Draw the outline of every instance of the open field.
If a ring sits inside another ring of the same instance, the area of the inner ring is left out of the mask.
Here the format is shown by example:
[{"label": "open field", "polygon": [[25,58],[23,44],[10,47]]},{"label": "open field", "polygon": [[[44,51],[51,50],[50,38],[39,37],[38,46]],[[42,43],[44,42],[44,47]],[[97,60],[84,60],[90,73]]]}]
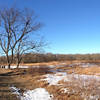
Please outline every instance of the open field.
[{"label": "open field", "polygon": [[[77,61],[71,62],[64,61],[66,62],[56,62],[44,63],[30,64],[20,65],[23,66],[29,66],[29,68],[26,68],[14,69],[8,70],[10,69],[0,69],[0,100],[100,100],[100,67],[99,63],[78,62]],[[41,98],[39,98],[39,94],[38,97],[37,99],[37,93],[38,95],[39,93]],[[42,91],[42,93],[41,93],[38,91]],[[47,98],[45,99],[42,98]]]}]

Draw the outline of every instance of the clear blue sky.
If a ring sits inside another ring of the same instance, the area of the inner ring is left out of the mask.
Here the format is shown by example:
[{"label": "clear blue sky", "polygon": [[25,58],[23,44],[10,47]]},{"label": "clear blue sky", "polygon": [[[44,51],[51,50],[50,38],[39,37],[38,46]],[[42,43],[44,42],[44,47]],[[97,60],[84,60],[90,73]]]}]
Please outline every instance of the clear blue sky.
[{"label": "clear blue sky", "polygon": [[0,0],[0,6],[6,6],[10,7],[10,6],[15,4],[17,7],[22,8],[26,7],[29,8],[34,9],[35,12],[38,16],[39,14],[39,20],[45,24],[43,28],[42,28],[40,32],[45,35],[46,40],[50,43],[50,48],[46,49],[47,52],[58,53],[67,53],[65,54],[71,53],[75,54],[76,53],[100,53],[100,0]]}]

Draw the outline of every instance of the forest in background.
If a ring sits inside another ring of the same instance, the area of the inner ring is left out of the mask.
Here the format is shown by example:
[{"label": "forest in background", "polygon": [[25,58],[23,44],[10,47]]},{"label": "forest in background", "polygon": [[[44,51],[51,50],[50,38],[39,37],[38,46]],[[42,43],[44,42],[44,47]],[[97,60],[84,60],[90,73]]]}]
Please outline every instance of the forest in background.
[{"label": "forest in background", "polygon": [[[95,62],[100,60],[100,54],[59,54],[45,53],[46,54],[38,53],[28,53],[23,55],[21,63],[38,63],[43,62],[58,61],[71,61],[75,60],[84,61],[82,60],[86,61],[90,61],[93,62],[94,61]],[[6,64],[7,62],[6,57],[5,56],[1,56],[0,59],[0,64]],[[17,62],[16,55],[14,58],[14,62],[12,63],[16,63]]]}]

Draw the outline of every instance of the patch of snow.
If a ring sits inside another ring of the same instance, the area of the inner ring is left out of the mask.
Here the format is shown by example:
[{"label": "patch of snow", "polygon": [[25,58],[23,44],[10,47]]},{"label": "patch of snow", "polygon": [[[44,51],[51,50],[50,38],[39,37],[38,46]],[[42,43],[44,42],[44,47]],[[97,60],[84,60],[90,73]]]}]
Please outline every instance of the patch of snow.
[{"label": "patch of snow", "polygon": [[17,88],[13,86],[11,87],[10,88],[13,94],[18,94],[16,95],[21,96],[20,89]]},{"label": "patch of snow", "polygon": [[[19,66],[19,68],[38,68],[42,66],[30,66],[32,67],[28,66]],[[13,69],[17,68],[17,66],[10,66],[11,69]],[[5,69],[8,69],[8,66],[5,66]]]},{"label": "patch of snow", "polygon": [[50,86],[51,85],[58,85],[58,83],[59,81],[64,79],[66,77],[67,73],[63,72],[59,72],[55,74],[48,74],[43,76],[47,77],[45,79],[41,79],[41,82],[43,80],[48,82]]},{"label": "patch of snow", "polygon": [[62,64],[58,64],[60,65],[50,65],[47,67],[51,68],[60,67],[64,67],[66,65]]},{"label": "patch of snow", "polygon": [[75,74],[72,76],[77,79],[87,80],[91,79],[100,80],[100,77],[95,75],[87,75],[81,74],[83,75]]},{"label": "patch of snow", "polygon": [[17,97],[21,100],[52,100],[53,96],[54,95],[50,95],[44,88],[37,88],[33,90],[29,90],[25,92],[22,94],[18,91],[21,90],[15,87],[10,87],[10,88],[14,94],[19,95]]},{"label": "patch of snow", "polygon": [[92,67],[97,66],[95,67],[99,66],[93,63],[72,63],[74,64],[69,64],[70,67],[78,66],[83,67]]},{"label": "patch of snow", "polygon": [[29,90],[23,94],[23,97],[22,95],[21,100],[51,100],[51,97],[49,93],[43,88],[38,88],[34,90]]},{"label": "patch of snow", "polygon": [[[31,66],[31,68],[40,68],[42,66],[37,65],[35,66]],[[28,66],[28,68],[29,68],[29,67]]]},{"label": "patch of snow", "polygon": [[100,96],[96,95],[92,96],[94,95],[90,95],[88,100],[99,100],[100,98]]},{"label": "patch of snow", "polygon": [[61,89],[62,93],[70,93],[68,88],[63,88]]},{"label": "patch of snow", "polygon": [[88,95],[90,96],[86,95],[82,95],[82,96],[84,99],[85,100],[99,100],[100,99],[100,95]]},{"label": "patch of snow", "polygon": [[[19,68],[29,68],[29,66],[19,66]],[[17,68],[17,66],[10,66],[11,69],[13,69]],[[8,69],[8,66],[5,66],[5,69]]]},{"label": "patch of snow", "polygon": [[[39,80],[42,81],[46,81],[50,84],[48,85],[59,85],[58,82],[62,80],[64,80],[64,82],[75,80],[78,80],[81,81],[79,80],[83,81],[84,86],[89,83],[90,80],[90,83],[92,79],[93,80],[100,81],[100,76],[92,75],[86,75],[82,74],[84,75],[74,74],[68,74],[65,72],[57,72],[54,74],[48,74],[44,75],[46,78]],[[88,81],[88,82],[87,83],[87,81]]]},{"label": "patch of snow", "polygon": [[50,65],[47,67],[51,68],[55,68],[57,66],[53,65]]},{"label": "patch of snow", "polygon": [[[41,67],[42,68],[44,66],[40,66],[36,65],[38,66],[19,66],[19,68],[40,68]],[[53,65],[49,65],[49,66],[46,67],[48,68],[52,68],[57,67]],[[10,66],[11,69],[13,69],[17,68],[17,66]],[[8,69],[8,66],[5,66],[5,69]]]},{"label": "patch of snow", "polygon": [[60,64],[66,65],[68,63],[62,63]]},{"label": "patch of snow", "polygon": [[83,63],[82,62],[81,67],[92,67],[97,66],[99,65],[88,63]]}]

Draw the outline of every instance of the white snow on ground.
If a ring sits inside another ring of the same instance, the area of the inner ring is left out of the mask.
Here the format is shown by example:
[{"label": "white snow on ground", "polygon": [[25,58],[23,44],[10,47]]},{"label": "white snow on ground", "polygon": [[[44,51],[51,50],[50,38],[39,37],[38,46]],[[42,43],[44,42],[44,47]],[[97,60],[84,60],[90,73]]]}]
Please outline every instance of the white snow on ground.
[{"label": "white snow on ground", "polygon": [[[100,98],[100,93],[98,85],[100,82],[100,76],[92,75],[86,75],[72,74],[68,74],[64,72],[58,72],[55,74],[51,74],[43,75],[47,78],[41,79],[41,81],[44,80],[48,82],[50,86],[51,85],[57,85],[57,86],[60,85],[65,85],[63,84],[58,84],[59,82],[59,81],[63,80],[65,82],[71,82],[71,85],[69,86],[75,86],[79,89],[86,89],[86,91],[83,91],[81,96],[85,99],[83,100],[99,100]],[[73,93],[77,93],[77,89],[73,88],[74,89],[70,91],[67,87],[65,88],[60,89],[62,90],[62,93],[70,93],[68,94]],[[88,94],[87,90],[90,88],[91,89],[89,94]],[[94,82],[92,85],[91,82]],[[93,85],[93,87],[90,86]],[[93,89],[95,90],[92,90]]]},{"label": "white snow on ground", "polygon": [[[72,73],[74,74],[67,74],[67,72],[63,72],[62,70],[53,70],[55,71],[50,70],[55,73],[51,74],[47,74],[43,75],[45,76],[45,78],[40,80],[41,81],[46,81],[50,84],[48,85],[62,85],[64,84],[59,84],[59,81],[63,80],[65,82],[70,82],[75,83],[72,85],[76,85],[76,87],[78,86],[82,88],[87,90],[87,89],[91,83],[93,81],[96,87],[97,91],[100,91],[98,90],[99,88],[97,84],[96,86],[96,81],[98,85],[100,82],[100,76],[92,75],[83,75],[85,74],[81,75]],[[52,100],[53,97],[43,88],[37,88],[33,90],[29,90],[23,93],[21,93],[20,89],[19,89],[15,87],[10,87],[10,88],[14,94],[17,94],[17,97],[21,99],[19,100]],[[100,99],[100,96],[98,92],[95,92],[95,89],[93,92],[92,90],[90,94],[88,94],[82,93],[82,98],[83,96],[84,100],[98,100],[99,97]],[[69,89],[65,88],[63,88],[62,91],[62,93],[69,93],[71,92],[75,93],[73,91],[77,92],[77,90],[69,91]],[[94,87],[93,88],[94,90]]]},{"label": "white snow on ground", "polygon": [[[19,68],[30,68],[27,66],[19,66]],[[13,69],[17,68],[17,66],[10,66],[11,69]],[[8,69],[8,66],[5,66],[5,69]]]},{"label": "white snow on ground", "polygon": [[[19,68],[38,68],[42,66],[30,66],[32,67],[28,66],[19,66]],[[11,69],[13,69],[17,68],[17,66],[10,66]],[[8,69],[8,66],[5,66],[5,69]]]},{"label": "white snow on ground", "polygon": [[81,65],[80,63],[81,67],[95,67],[93,66],[98,67],[98,65],[89,63],[81,63]]},{"label": "white snow on ground", "polygon": [[59,73],[61,72],[54,74],[48,74],[43,76],[47,77],[45,79],[41,79],[41,80],[45,80],[51,85],[57,85],[59,81],[64,79],[66,77],[66,73],[64,72]]},{"label": "white snow on ground", "polygon": [[20,92],[19,91],[21,90],[13,86],[11,87],[10,88],[13,94],[18,94],[16,95],[21,96]]},{"label": "white snow on ground", "polygon": [[[38,68],[43,67],[45,66],[40,66],[36,65],[38,66],[19,66],[19,68]],[[45,68],[53,68],[57,66],[51,65],[50,65]],[[10,66],[11,69],[13,69],[17,68],[17,66]],[[5,69],[8,69],[8,66],[5,66]]]},{"label": "white snow on ground", "polygon": [[57,66],[53,65],[50,65],[47,67],[51,68],[55,68]]},{"label": "white snow on ground", "polygon": [[25,92],[21,98],[21,100],[51,100],[51,97],[49,93],[43,88],[38,88],[34,90],[30,90],[26,92]]},{"label": "white snow on ground", "polygon": [[11,91],[12,89],[13,94],[16,94],[19,99],[22,100],[52,100],[53,96],[48,93],[44,88],[37,88],[33,90],[29,90],[23,93],[24,94],[20,93],[20,89],[19,89],[15,87],[10,87]]},{"label": "white snow on ground", "polygon": [[72,81],[72,79],[85,81],[88,80],[94,80],[92,79],[100,81],[100,77],[95,75],[86,75],[72,74],[68,74],[65,72],[58,72],[55,74],[49,74],[43,75],[47,78],[41,79],[41,81],[46,81],[50,84],[48,85],[59,85],[58,82],[62,80],[67,81]]},{"label": "white snow on ground", "polygon": [[67,88],[63,88],[61,89],[62,93],[69,93],[69,89]]},{"label": "white snow on ground", "polygon": [[74,64],[69,64],[70,67],[78,66],[83,67],[95,67],[93,66],[98,67],[99,67],[97,64],[93,63],[72,63]]},{"label": "white snow on ground", "polygon": [[69,75],[70,76],[72,76],[77,79],[87,80],[92,79],[99,80],[100,82],[100,76],[93,75],[89,75],[81,74],[83,75],[75,74],[71,75],[73,74]]},{"label": "white snow on ground", "polygon": [[[97,66],[99,65],[88,63],[75,63],[73,64],[69,64],[70,67],[72,67],[76,65],[78,65],[82,67],[90,67]],[[61,67],[63,67],[67,64],[63,63],[60,63],[62,64],[54,65],[50,65],[46,67],[50,68]],[[29,68],[29,66],[19,66],[19,68]],[[31,68],[36,68],[34,67],[38,68],[42,66],[40,66],[36,65],[38,66],[31,66]],[[17,68],[17,66],[10,66],[12,69]],[[8,69],[8,66],[5,66],[5,69]]]},{"label": "white snow on ground", "polygon": [[98,95],[93,95],[95,96],[90,95],[90,96],[85,98],[84,100],[99,100],[100,98],[100,96]]}]

